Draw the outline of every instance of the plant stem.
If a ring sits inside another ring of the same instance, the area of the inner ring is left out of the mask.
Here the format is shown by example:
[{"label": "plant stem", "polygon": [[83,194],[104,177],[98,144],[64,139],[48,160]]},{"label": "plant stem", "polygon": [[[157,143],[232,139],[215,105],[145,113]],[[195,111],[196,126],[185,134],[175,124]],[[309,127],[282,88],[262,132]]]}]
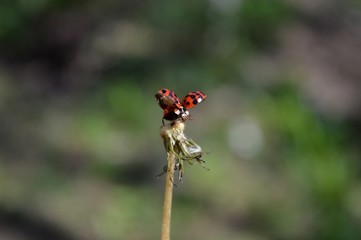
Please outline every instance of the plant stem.
[{"label": "plant stem", "polygon": [[174,172],[175,167],[176,157],[173,153],[169,153],[167,161],[168,162],[167,169],[167,174],[165,180],[165,190],[164,197],[163,214],[162,227],[161,240],[169,240],[170,238],[170,230],[172,201],[173,189],[174,184],[173,181]]}]

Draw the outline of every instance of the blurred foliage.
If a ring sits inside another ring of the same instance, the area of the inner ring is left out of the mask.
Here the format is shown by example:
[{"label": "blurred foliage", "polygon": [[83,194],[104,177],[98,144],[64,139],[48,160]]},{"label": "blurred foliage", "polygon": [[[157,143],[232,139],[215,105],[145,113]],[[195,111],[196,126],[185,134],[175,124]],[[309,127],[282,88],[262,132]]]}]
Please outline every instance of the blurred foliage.
[{"label": "blurred foliage", "polygon": [[208,95],[206,101],[190,111],[193,119],[187,121],[186,133],[203,147],[205,164],[212,170],[204,171],[201,166],[186,166],[184,180],[175,190],[172,224],[172,239],[361,239],[361,215],[360,146],[361,134],[359,81],[360,75],[360,6],[358,1],[322,1],[256,0],[144,1],[99,1],[17,0],[0,2],[0,239],[62,239],[157,239],[160,235],[164,178],[155,179],[165,164],[165,154],[159,132],[162,113],[153,96],[160,88],[169,88],[182,97],[189,91],[200,90]]},{"label": "blurred foliage", "polygon": [[254,46],[254,50],[261,50],[268,47],[274,43],[278,28],[284,24],[290,21],[295,14],[291,7],[284,2],[279,0],[275,1],[259,0],[254,1],[245,1],[243,5],[240,9],[239,18],[240,28],[240,37],[248,41],[250,46]]}]

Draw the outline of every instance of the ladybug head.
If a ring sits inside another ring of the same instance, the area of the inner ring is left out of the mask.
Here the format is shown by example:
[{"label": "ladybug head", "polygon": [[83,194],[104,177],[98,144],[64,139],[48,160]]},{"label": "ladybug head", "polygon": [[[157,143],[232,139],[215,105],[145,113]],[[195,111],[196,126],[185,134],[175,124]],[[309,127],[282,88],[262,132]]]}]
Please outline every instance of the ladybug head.
[{"label": "ladybug head", "polygon": [[182,108],[182,113],[180,115],[183,121],[185,121],[189,116],[189,111],[184,108]]}]

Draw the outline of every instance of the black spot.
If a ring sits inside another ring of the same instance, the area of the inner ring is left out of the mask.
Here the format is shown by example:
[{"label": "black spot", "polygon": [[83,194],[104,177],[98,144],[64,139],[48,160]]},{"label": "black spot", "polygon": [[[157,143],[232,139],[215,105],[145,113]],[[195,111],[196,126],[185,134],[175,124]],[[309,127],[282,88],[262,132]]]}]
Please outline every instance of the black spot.
[{"label": "black spot", "polygon": [[187,101],[186,100],[185,105],[189,106],[190,104],[191,103]]},{"label": "black spot", "polygon": [[179,103],[178,99],[176,97],[175,102],[175,103]]},{"label": "black spot", "polygon": [[173,98],[173,92],[171,92],[167,95],[171,98]]},{"label": "black spot", "polygon": [[190,95],[191,98],[194,99],[196,98],[196,95]]},{"label": "black spot", "polygon": [[163,89],[161,90],[164,95],[167,91],[168,90]]},{"label": "black spot", "polygon": [[197,99],[195,99],[192,101],[195,106],[198,102]]}]

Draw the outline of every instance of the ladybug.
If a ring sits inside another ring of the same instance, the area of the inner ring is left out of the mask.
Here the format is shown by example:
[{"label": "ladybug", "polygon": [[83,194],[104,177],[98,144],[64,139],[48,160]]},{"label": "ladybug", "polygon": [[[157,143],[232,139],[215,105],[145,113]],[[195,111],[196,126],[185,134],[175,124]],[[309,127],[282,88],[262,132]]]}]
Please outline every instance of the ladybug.
[{"label": "ladybug", "polygon": [[189,115],[188,109],[192,108],[203,101],[206,97],[206,95],[199,91],[193,91],[188,93],[181,102],[177,96],[174,92],[164,88],[164,89],[159,90],[155,96],[159,105],[164,111],[163,117],[162,121],[164,126],[164,119],[166,120],[173,121],[177,119],[181,119],[185,121]]}]

